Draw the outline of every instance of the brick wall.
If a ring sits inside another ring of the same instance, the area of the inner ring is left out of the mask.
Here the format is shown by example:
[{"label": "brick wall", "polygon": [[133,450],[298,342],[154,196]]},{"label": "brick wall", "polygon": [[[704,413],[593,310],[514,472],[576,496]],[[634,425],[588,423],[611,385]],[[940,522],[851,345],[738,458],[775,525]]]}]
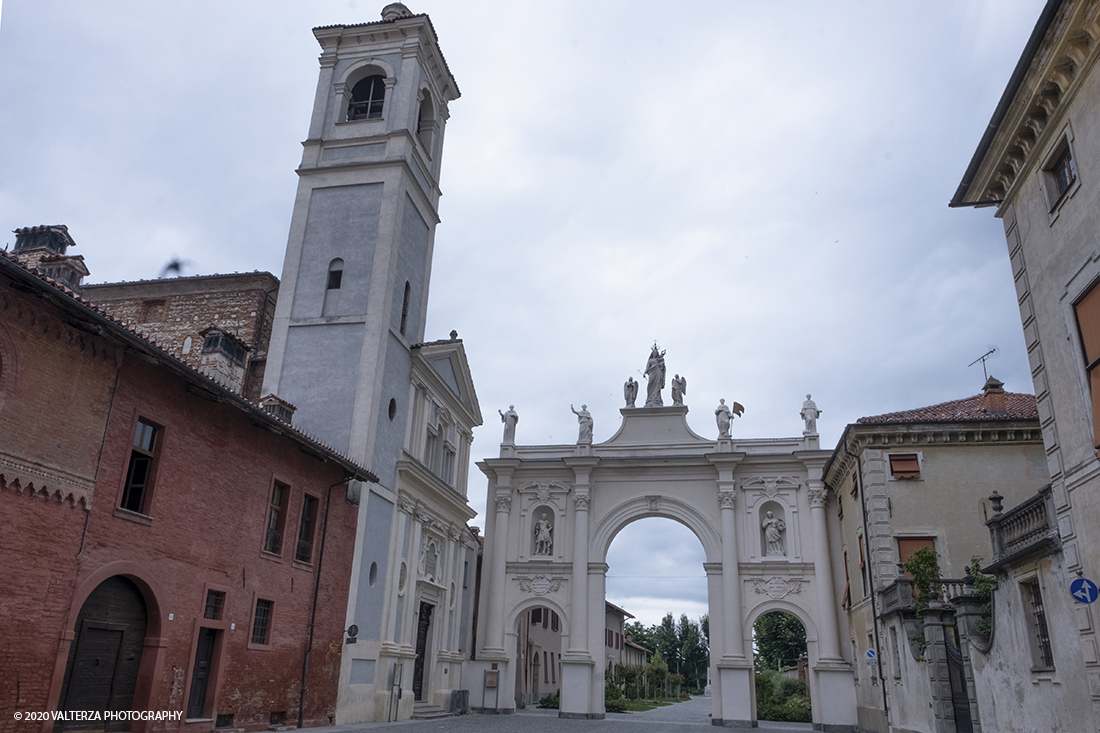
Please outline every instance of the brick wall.
[{"label": "brick wall", "polygon": [[[245,368],[244,387],[246,396],[257,402],[262,381],[262,364],[268,348],[279,282],[272,274],[259,273],[215,275],[143,281],[86,285],[82,293],[85,298],[107,307],[114,316],[133,325],[139,331],[196,369],[200,369],[203,338],[199,333],[211,326],[216,326],[244,341],[251,348],[250,359],[261,359],[260,363]],[[188,336],[192,339],[188,353],[183,353]]]},{"label": "brick wall", "polygon": [[[131,577],[145,593],[150,625],[133,709],[185,710],[200,624],[222,628],[211,691],[213,714],[233,714],[233,727],[266,731],[272,712],[285,712],[287,724],[295,725],[328,487],[344,478],[343,468],[302,451],[298,441],[266,430],[241,404],[204,398],[188,388],[197,382],[121,348],[118,342],[65,325],[54,307],[10,288],[0,277],[0,511],[6,527],[0,534],[0,615],[7,629],[0,637],[0,710],[43,711],[56,708],[75,619],[85,598],[104,578],[120,573]],[[335,702],[357,512],[341,486],[333,488],[305,710],[307,724],[326,725]],[[152,497],[144,517],[118,509],[138,416],[162,426]],[[290,485],[281,558],[262,551],[272,480]],[[304,492],[319,499],[311,564],[293,560]],[[275,601],[270,641],[266,648],[250,648],[251,622],[256,596]],[[226,602],[221,623],[202,619],[207,587],[225,590]],[[213,719],[200,722],[135,724],[132,729],[212,730]],[[0,719],[0,730],[42,730],[41,724],[16,723],[10,716]],[[61,492],[37,493],[52,483],[65,486]]]}]

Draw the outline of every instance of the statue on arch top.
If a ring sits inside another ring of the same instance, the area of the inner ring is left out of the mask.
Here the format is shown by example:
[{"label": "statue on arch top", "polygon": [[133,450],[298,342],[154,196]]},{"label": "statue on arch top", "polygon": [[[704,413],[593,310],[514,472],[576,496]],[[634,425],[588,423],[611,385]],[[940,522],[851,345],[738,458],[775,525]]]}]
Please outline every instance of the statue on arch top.
[{"label": "statue on arch top", "polygon": [[630,408],[634,408],[638,393],[638,383],[629,376],[627,381],[624,385],[624,395],[626,407]]},{"label": "statue on arch top", "polygon": [[682,378],[680,375],[676,374],[672,380],[672,393],[673,405],[678,406],[683,406],[683,398],[686,393],[686,389],[687,385],[686,378]]},{"label": "statue on arch top", "polygon": [[514,444],[515,440],[515,431],[519,418],[518,413],[515,412],[514,405],[510,405],[509,410],[505,412],[498,410],[504,424],[503,443],[508,444]]},{"label": "statue on arch top", "polygon": [[663,406],[661,391],[665,386],[666,371],[664,357],[665,351],[660,351],[655,343],[651,351],[645,370],[647,381],[647,392],[646,407],[656,407]]},{"label": "statue on arch top", "polygon": [[731,407],[725,404],[724,398],[720,400],[720,405],[715,409],[716,420],[720,438],[729,438],[731,421],[734,415],[740,417],[744,411],[744,407],[739,403],[735,401]]},{"label": "statue on arch top", "polygon": [[815,402],[811,399],[811,395],[807,394],[801,410],[800,415],[803,419],[805,424],[804,435],[817,435],[816,421],[822,411],[818,409]]},{"label": "statue on arch top", "polygon": [[578,443],[591,443],[593,432],[593,420],[591,415],[587,410],[587,405],[583,404],[579,412],[571,404],[571,411],[578,416],[579,430]]}]

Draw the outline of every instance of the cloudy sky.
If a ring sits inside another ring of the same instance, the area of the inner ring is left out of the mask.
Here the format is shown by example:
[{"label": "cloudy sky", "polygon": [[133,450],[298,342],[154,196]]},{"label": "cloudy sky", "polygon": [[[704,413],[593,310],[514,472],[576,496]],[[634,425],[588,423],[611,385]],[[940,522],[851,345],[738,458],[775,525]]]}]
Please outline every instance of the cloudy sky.
[{"label": "cloudy sky", "polygon": [[[654,340],[667,350],[668,370],[688,378],[689,423],[702,435],[717,435],[712,412],[720,397],[746,405],[735,436],[774,437],[800,434],[799,407],[809,391],[821,409],[822,447],[833,447],[846,424],[860,417],[975,395],[985,379],[973,360],[996,345],[990,369],[1012,391],[1032,391],[1002,231],[991,210],[949,210],[947,206],[1043,5],[1043,0],[965,0],[917,2],[739,2],[408,0],[413,12],[429,12],[463,96],[449,108],[427,339],[458,331],[465,343],[486,424],[475,433],[474,456],[493,455],[501,432],[496,409],[516,404],[520,443],[573,442],[577,431],[570,404],[588,404],[599,443],[618,427],[622,382],[641,371]],[[312,26],[375,21],[384,2],[305,0],[181,1],[5,0],[0,26],[0,227],[67,223],[97,282],[155,277],[174,256],[190,263],[186,274],[264,270],[280,275],[299,162],[318,74]],[[689,531],[631,525],[612,546],[609,597],[652,624],[667,610],[696,616],[706,608],[700,547]],[[483,510],[485,481],[472,469],[471,504]],[[660,579],[686,573],[699,578],[696,591]]]}]

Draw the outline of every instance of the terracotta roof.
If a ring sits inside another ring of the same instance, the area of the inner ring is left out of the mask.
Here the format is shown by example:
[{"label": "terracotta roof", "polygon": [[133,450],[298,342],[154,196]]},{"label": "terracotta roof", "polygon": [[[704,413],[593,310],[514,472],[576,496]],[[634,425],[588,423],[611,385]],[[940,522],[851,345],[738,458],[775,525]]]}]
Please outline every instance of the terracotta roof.
[{"label": "terracotta roof", "polygon": [[199,389],[214,394],[219,401],[227,402],[250,415],[254,421],[299,443],[303,450],[316,452],[323,458],[333,460],[351,473],[355,479],[377,483],[378,479],[373,473],[338,451],[277,417],[184,362],[181,355],[169,351],[129,323],[114,316],[106,307],[84,298],[61,282],[27,268],[12,254],[0,251],[0,269],[8,268],[44,289],[49,288],[68,296],[69,302],[58,300],[61,306],[75,309],[96,320],[116,337],[157,359],[163,364],[194,384]]},{"label": "terracotta roof", "polygon": [[985,394],[980,394],[960,400],[955,400],[917,409],[859,418],[856,424],[898,424],[1030,420],[1038,420],[1038,414],[1035,397],[1029,394],[1005,392],[1006,411],[998,413],[988,413],[985,409]]},{"label": "terracotta roof", "polygon": [[278,278],[266,271],[255,270],[250,272],[218,273],[212,274],[185,276],[179,276],[97,283],[83,285],[85,289],[105,288],[113,286],[154,283],[193,281],[236,278],[255,276],[266,276],[278,282]]}]

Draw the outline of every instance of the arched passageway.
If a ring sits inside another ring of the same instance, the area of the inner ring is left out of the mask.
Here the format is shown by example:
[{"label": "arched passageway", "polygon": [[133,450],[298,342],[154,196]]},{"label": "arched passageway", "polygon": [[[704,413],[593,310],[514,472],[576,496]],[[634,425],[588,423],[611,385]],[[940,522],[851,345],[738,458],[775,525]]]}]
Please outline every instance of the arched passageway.
[{"label": "arched passageway", "polygon": [[[856,722],[851,660],[845,659],[839,643],[838,600],[830,571],[826,490],[820,474],[830,453],[818,449],[816,433],[789,439],[707,439],[693,432],[686,422],[687,406],[624,408],[619,430],[605,443],[591,444],[591,416],[580,414],[582,429],[576,446],[517,446],[505,439],[500,457],[479,463],[489,480],[484,573],[480,601],[477,660],[472,662],[474,685],[496,670],[506,687],[494,712],[504,712],[514,704],[516,688],[524,678],[515,665],[531,661],[513,636],[517,617],[531,606],[555,604],[563,621],[559,716],[581,718],[603,718],[607,647],[605,598],[608,581],[608,551],[617,535],[634,522],[653,517],[671,519],[687,528],[702,548],[709,627],[712,722],[727,726],[751,726],[757,717],[753,687],[752,624],[763,612],[788,609],[805,623],[811,697],[824,702],[814,707],[813,722],[837,731],[852,730]],[[481,697],[479,690],[470,690],[473,701]]]}]

